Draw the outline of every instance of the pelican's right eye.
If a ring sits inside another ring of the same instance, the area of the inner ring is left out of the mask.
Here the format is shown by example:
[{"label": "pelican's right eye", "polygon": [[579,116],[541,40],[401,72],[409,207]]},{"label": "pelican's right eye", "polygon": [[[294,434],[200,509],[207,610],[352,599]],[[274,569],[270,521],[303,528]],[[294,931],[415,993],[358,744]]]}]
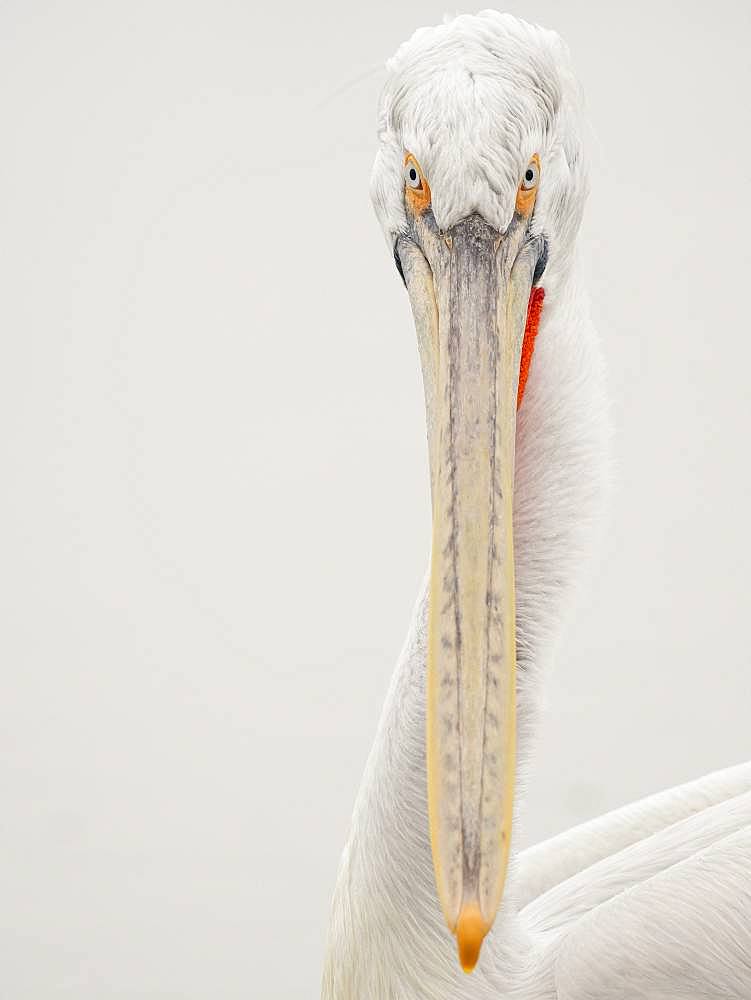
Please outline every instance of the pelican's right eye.
[{"label": "pelican's right eye", "polygon": [[405,181],[408,187],[418,191],[422,186],[420,174],[413,160],[408,160],[405,166]]},{"label": "pelican's right eye", "polygon": [[405,201],[414,216],[419,216],[429,207],[431,200],[430,187],[419,164],[414,156],[409,152],[405,154],[403,172],[405,184]]}]

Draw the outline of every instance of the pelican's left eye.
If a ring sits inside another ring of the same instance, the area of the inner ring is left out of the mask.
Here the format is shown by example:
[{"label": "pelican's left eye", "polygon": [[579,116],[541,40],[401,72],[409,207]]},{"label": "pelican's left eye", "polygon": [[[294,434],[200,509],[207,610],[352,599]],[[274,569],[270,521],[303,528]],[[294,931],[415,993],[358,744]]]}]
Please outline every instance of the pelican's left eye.
[{"label": "pelican's left eye", "polygon": [[421,178],[419,172],[415,166],[414,162],[408,161],[405,166],[404,174],[405,178],[405,182],[408,187],[418,191],[422,186]]},{"label": "pelican's left eye", "polygon": [[536,199],[540,174],[540,156],[535,152],[524,171],[516,196],[516,211],[524,218],[531,216]]},{"label": "pelican's left eye", "polygon": [[521,184],[521,188],[524,190],[532,190],[537,186],[539,179],[539,164],[533,159],[528,165],[524,173]]}]

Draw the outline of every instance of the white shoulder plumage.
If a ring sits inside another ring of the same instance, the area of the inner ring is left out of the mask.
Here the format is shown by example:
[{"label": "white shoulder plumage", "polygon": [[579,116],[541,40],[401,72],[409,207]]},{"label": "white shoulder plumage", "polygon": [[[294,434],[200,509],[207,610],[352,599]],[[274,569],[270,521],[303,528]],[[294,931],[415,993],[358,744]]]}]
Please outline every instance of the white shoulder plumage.
[{"label": "white shoulder plumage", "polygon": [[650,796],[579,825],[561,834],[528,849],[520,855],[516,886],[516,899],[520,907],[526,907],[558,885],[605,859],[611,858],[625,849],[691,816],[704,813],[704,823],[711,823],[711,807],[728,801],[751,790],[751,763],[745,763],[720,770],[688,783]]},{"label": "white shoulder plumage", "polygon": [[[567,832],[523,853],[519,860],[518,894],[527,901],[520,914],[528,934],[539,943],[538,959],[557,1000],[701,1000],[720,997],[747,1000],[751,981],[751,957],[747,948],[751,909],[751,889],[746,875],[751,838],[751,764],[743,764],[647,798]],[[550,888],[536,896],[534,891],[546,882]]]},{"label": "white shoulder plumage", "polygon": [[748,795],[712,808],[712,821],[720,835],[721,826],[740,827],[714,841],[706,829],[699,841],[711,841],[693,854],[689,842],[683,844],[685,857],[588,912],[564,938],[554,967],[558,1000],[728,1000],[747,1000],[751,993],[751,952],[749,948],[749,926],[751,922],[751,884],[748,878],[748,859],[751,854],[751,802]]}]

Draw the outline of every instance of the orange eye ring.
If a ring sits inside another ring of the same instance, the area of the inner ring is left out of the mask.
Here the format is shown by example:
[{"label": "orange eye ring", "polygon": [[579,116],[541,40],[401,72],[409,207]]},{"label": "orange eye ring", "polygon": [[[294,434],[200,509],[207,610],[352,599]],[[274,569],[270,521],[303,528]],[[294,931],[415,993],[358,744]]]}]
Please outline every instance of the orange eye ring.
[{"label": "orange eye ring", "polygon": [[518,189],[516,199],[516,212],[525,217],[530,215],[535,203],[540,177],[540,158],[536,152],[530,160]]},{"label": "orange eye ring", "polygon": [[406,153],[404,159],[405,201],[408,208],[415,216],[421,215],[429,206],[431,202],[431,194],[430,187],[416,158],[410,153]]}]

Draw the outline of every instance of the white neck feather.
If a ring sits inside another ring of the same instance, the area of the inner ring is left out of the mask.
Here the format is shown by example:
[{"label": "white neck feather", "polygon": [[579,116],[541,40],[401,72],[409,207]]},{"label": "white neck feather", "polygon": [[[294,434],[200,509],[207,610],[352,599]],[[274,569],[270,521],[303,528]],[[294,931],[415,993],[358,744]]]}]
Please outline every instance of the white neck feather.
[{"label": "white neck feather", "polygon": [[[424,748],[425,710],[426,600],[424,587],[415,609],[407,640],[392,680],[359,793],[335,891],[323,983],[323,1000],[470,1000],[545,997],[546,975],[515,911],[513,857],[501,909],[475,972],[469,977],[459,970],[454,940],[445,925],[436,896],[428,832]],[[563,615],[600,513],[607,460],[608,424],[604,403],[602,362],[586,303],[571,274],[560,293],[546,298],[524,402],[518,415],[514,510],[517,605],[518,717],[517,822],[534,739],[543,676],[561,629]]]}]

